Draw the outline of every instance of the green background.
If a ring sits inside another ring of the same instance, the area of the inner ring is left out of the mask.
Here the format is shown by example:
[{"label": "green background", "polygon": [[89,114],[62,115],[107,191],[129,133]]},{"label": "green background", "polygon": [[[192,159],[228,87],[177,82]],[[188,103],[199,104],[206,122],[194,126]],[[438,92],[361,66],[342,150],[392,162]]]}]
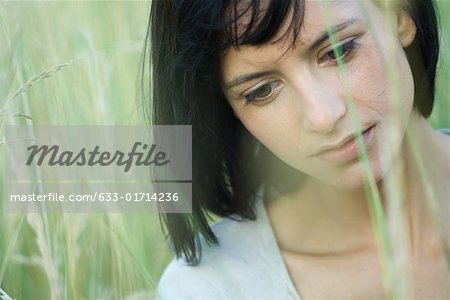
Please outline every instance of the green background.
[{"label": "green background", "polygon": [[[4,137],[4,124],[63,124],[86,125],[114,124],[129,125],[145,123],[140,102],[140,64],[150,3],[142,1],[71,1],[27,2],[0,2],[0,69],[1,133]],[[154,214],[115,214],[15,215],[2,213],[0,227],[0,287],[13,297],[19,299],[151,299],[159,277],[172,255],[168,250],[160,229],[158,216]],[[450,1],[438,1],[441,16],[442,38],[441,58],[437,75],[437,100],[435,109],[430,121],[434,127],[450,127],[450,49],[450,17]]]}]

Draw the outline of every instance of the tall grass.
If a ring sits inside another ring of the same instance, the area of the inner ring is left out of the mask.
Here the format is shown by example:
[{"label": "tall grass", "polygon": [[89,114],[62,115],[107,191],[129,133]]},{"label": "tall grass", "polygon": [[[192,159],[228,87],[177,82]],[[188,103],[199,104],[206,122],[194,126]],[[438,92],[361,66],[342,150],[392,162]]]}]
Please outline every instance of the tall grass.
[{"label": "tall grass", "polygon": [[[0,132],[4,137],[4,124],[94,125],[103,124],[131,125],[144,123],[141,109],[136,103],[139,81],[139,64],[146,27],[149,2],[131,1],[57,2],[0,2]],[[172,254],[168,252],[160,230],[157,215],[143,214],[31,214],[27,215],[7,214],[2,211],[0,218],[0,287],[13,298],[22,299],[150,299],[159,277]],[[450,19],[446,18],[450,13],[450,1],[440,0],[438,4],[440,8],[442,33],[442,52],[437,79],[436,106],[429,122],[435,127],[450,127]],[[0,166],[4,166],[3,155]],[[0,190],[3,196],[3,185]]]},{"label": "tall grass", "polygon": [[[138,104],[139,64],[145,35],[149,3],[144,1],[130,2],[79,2],[0,2],[0,125],[3,138],[5,124],[97,125],[106,124],[132,125],[144,123],[142,111]],[[130,299],[150,299],[161,272],[171,256],[160,232],[158,215],[152,214],[39,214],[19,215],[1,213],[0,230],[0,287],[11,297],[19,299]]]}]

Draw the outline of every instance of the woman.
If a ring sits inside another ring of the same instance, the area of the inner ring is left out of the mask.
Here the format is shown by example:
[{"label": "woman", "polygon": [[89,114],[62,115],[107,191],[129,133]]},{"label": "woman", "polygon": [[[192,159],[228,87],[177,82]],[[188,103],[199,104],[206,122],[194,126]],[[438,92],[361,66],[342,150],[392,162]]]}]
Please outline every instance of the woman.
[{"label": "woman", "polygon": [[[448,210],[450,167],[449,137],[431,128],[426,121],[433,107],[434,81],[439,48],[435,10],[432,0],[383,1],[278,1],[274,0],[162,1],[152,2],[149,32],[152,64],[153,115],[155,124],[193,124],[193,201],[191,214],[164,214],[163,218],[177,255],[164,272],[157,291],[157,299],[321,299],[379,299],[398,297],[409,299],[449,299],[449,274],[444,252],[450,236],[448,224],[437,222]],[[208,211],[226,218],[210,227],[208,223]],[[385,215],[395,221],[383,232],[382,222],[376,222]],[[434,215],[431,203],[438,205],[441,215]]]}]

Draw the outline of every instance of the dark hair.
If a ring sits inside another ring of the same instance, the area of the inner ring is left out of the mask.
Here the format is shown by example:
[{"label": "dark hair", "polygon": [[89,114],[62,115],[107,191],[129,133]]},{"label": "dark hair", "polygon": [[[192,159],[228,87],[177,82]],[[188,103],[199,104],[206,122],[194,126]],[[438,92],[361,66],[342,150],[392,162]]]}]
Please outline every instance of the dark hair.
[{"label": "dark hair", "polygon": [[[161,220],[168,230],[177,257],[183,256],[188,263],[194,265],[200,261],[201,253],[199,234],[209,243],[217,244],[218,240],[209,226],[210,212],[223,217],[233,217],[252,220],[256,218],[254,204],[256,192],[267,177],[267,170],[276,168],[286,175],[281,182],[291,177],[290,183],[297,182],[302,175],[281,161],[254,138],[234,115],[219,85],[219,56],[230,47],[238,47],[245,44],[262,45],[272,40],[292,11],[292,15],[286,34],[293,33],[293,38],[297,37],[303,20],[304,0],[270,0],[264,10],[260,10],[261,0],[212,0],[208,1],[178,0],[156,0],[152,3],[144,53],[143,69],[148,61],[152,78],[150,88],[152,94],[150,114],[151,123],[161,125],[192,125],[193,140],[192,189],[192,213],[180,214],[160,213]],[[412,0],[405,3],[405,7],[415,21],[418,31],[412,46],[405,51],[412,67],[416,90],[415,107],[425,118],[430,114],[433,106],[434,82],[439,49],[436,14],[433,0]],[[241,26],[246,15],[244,28],[237,30],[238,22]]]}]

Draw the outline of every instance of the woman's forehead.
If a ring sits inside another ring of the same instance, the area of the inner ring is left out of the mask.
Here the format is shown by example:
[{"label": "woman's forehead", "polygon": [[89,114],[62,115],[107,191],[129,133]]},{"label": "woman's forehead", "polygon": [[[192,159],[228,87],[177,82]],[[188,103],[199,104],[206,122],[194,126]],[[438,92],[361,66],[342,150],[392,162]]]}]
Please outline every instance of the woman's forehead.
[{"label": "woman's forehead", "polygon": [[[225,84],[237,75],[244,73],[248,70],[273,67],[281,63],[284,57],[290,50],[294,50],[297,56],[309,53],[320,45],[315,46],[316,43],[324,43],[328,38],[331,27],[333,32],[338,32],[345,36],[359,34],[364,30],[372,31],[371,25],[379,25],[381,32],[383,14],[376,7],[372,1],[364,1],[364,3],[358,3],[358,1],[343,0],[325,1],[330,3],[330,7],[322,7],[319,1],[309,1],[305,2],[305,13],[301,29],[295,39],[293,38],[292,31],[289,27],[289,22],[285,22],[274,37],[270,41],[256,45],[246,44],[240,44],[239,47],[231,47],[221,55],[220,65],[221,78]],[[367,17],[372,19],[367,23]],[[370,16],[366,13],[370,10]],[[284,34],[287,32],[291,34]]]},{"label": "woman's forehead", "polygon": [[[296,40],[303,35],[307,36],[327,26],[332,26],[336,23],[343,22],[345,19],[354,18],[362,19],[369,16],[370,12],[375,8],[372,0],[296,0],[283,2],[278,0],[243,0],[239,1],[227,8],[227,17],[229,22],[229,26],[226,31],[225,37],[231,45],[238,46],[247,44],[256,45],[277,42],[284,39],[291,40]],[[274,22],[271,26],[267,26],[267,22]]]}]

